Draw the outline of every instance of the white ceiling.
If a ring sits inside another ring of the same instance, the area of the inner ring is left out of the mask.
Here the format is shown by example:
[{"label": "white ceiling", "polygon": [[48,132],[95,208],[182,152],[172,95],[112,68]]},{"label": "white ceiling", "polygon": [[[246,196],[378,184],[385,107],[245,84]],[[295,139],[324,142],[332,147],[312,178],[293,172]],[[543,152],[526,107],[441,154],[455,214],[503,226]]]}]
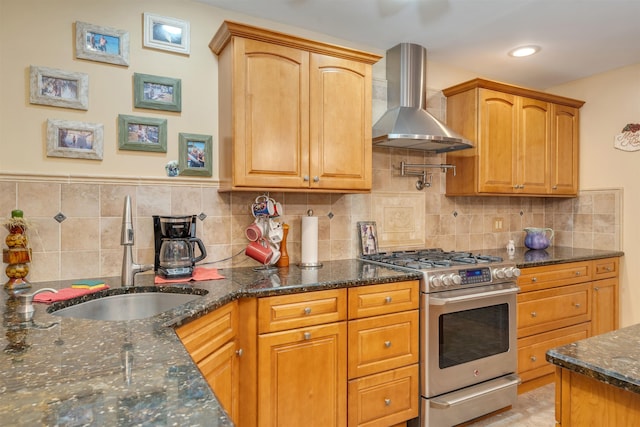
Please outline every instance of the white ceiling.
[{"label": "white ceiling", "polygon": [[[474,72],[480,76],[538,89],[544,89],[595,74],[640,62],[640,0],[196,0],[221,8],[309,30],[384,51],[401,42],[417,43],[426,47],[429,59]],[[507,54],[513,47],[533,43],[543,48],[538,54],[527,58],[511,58]]]}]

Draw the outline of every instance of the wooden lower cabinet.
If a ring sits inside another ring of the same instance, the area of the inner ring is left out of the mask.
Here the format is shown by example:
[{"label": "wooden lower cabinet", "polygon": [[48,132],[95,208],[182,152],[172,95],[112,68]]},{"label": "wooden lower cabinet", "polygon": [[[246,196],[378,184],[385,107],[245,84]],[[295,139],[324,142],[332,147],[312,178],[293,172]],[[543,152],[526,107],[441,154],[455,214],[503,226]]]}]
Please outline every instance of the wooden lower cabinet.
[{"label": "wooden lower cabinet", "polygon": [[364,377],[349,381],[348,390],[348,408],[349,426],[378,427],[388,427],[415,417],[418,412],[419,401],[416,397],[419,392],[419,371],[418,364],[409,366]]},{"label": "wooden lower cabinet", "polygon": [[619,273],[619,257],[528,268],[524,268],[517,282],[521,290],[518,296],[518,373],[523,381],[518,390],[522,393],[553,381],[555,367],[545,361],[546,350],[617,329],[619,325],[618,279]]},{"label": "wooden lower cabinet", "polygon": [[260,427],[295,427],[299,426],[336,427],[346,426],[346,358],[347,354],[346,337],[346,322],[334,323],[260,335],[258,339],[258,417]]},{"label": "wooden lower cabinet", "polygon": [[237,420],[239,412],[239,366],[237,345],[235,341],[230,341],[215,352],[203,359],[198,365],[199,369],[205,377],[220,403],[225,409],[232,420]]},{"label": "wooden lower cabinet", "polygon": [[596,380],[592,378],[557,366],[556,371],[556,425],[560,427],[582,427],[586,426],[609,427],[635,427],[640,425],[640,394],[625,390]]}]

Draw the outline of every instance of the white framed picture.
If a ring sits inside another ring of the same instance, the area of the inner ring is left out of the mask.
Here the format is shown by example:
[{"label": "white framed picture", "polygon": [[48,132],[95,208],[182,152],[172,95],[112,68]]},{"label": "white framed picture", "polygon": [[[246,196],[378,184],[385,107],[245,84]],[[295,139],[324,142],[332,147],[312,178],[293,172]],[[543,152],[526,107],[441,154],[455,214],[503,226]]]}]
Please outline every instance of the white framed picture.
[{"label": "white framed picture", "polygon": [[149,13],[144,13],[144,35],[143,33],[144,46],[157,49],[185,54],[190,54],[190,23],[186,21],[174,18],[161,16]]}]

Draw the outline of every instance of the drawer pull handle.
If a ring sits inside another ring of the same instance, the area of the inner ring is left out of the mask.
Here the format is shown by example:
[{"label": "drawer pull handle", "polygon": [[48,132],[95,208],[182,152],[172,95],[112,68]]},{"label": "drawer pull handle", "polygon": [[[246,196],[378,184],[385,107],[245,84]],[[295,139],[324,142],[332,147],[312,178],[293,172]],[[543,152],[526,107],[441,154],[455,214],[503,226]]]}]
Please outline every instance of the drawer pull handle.
[{"label": "drawer pull handle", "polygon": [[611,270],[612,272],[612,268],[609,266],[607,266],[606,269],[606,271],[610,272]]},{"label": "drawer pull handle", "polygon": [[580,276],[581,274],[581,272],[580,271],[576,271],[575,274],[576,276]]},{"label": "drawer pull handle", "polygon": [[311,333],[309,332],[305,332],[303,335],[304,340],[308,340],[311,339]]},{"label": "drawer pull handle", "polygon": [[595,292],[599,291],[599,287],[594,287],[594,291],[597,291]]},{"label": "drawer pull handle", "polygon": [[384,345],[386,348],[390,348],[391,346],[391,341],[386,341],[385,340]]},{"label": "drawer pull handle", "polygon": [[392,298],[391,296],[387,296],[385,299],[385,303],[387,303],[387,304],[392,302]]},{"label": "drawer pull handle", "polygon": [[580,303],[576,303],[574,304],[575,308],[580,308],[581,306],[581,304]]},{"label": "drawer pull handle", "polygon": [[387,398],[384,401],[386,406],[390,406],[391,404],[391,399]]},{"label": "drawer pull handle", "polygon": [[238,357],[241,357],[243,354],[243,349],[237,349],[239,350],[235,350],[237,351],[235,352]]},{"label": "drawer pull handle", "polygon": [[537,357],[535,356],[531,356],[530,359],[532,362],[536,362],[537,361]]},{"label": "drawer pull handle", "polygon": [[537,312],[531,312],[531,317],[535,318],[536,316],[537,318]]},{"label": "drawer pull handle", "polygon": [[532,282],[535,282],[533,283],[537,282],[538,278],[537,280],[537,277],[533,277],[532,280]]},{"label": "drawer pull handle", "polygon": [[305,309],[304,307],[304,314],[307,315],[311,314],[312,310],[310,307],[306,307]]}]

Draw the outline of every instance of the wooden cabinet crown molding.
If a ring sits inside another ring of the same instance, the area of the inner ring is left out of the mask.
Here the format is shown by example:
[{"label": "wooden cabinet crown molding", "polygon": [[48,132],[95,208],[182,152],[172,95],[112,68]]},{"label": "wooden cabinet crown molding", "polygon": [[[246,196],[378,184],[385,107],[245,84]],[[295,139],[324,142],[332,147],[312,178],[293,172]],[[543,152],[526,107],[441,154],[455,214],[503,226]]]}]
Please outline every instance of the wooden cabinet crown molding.
[{"label": "wooden cabinet crown molding", "polygon": [[447,88],[443,90],[443,94],[447,97],[473,89],[478,88],[482,88],[539,100],[546,102],[578,108],[582,107],[586,101],[578,100],[535,90],[505,83],[478,78]]},{"label": "wooden cabinet crown molding", "polygon": [[315,53],[361,62],[372,65],[380,60],[382,56],[354,49],[317,41],[307,39],[275,31],[230,21],[224,21],[217,32],[214,36],[209,45],[210,49],[218,56],[234,36],[261,41],[304,50]]}]

